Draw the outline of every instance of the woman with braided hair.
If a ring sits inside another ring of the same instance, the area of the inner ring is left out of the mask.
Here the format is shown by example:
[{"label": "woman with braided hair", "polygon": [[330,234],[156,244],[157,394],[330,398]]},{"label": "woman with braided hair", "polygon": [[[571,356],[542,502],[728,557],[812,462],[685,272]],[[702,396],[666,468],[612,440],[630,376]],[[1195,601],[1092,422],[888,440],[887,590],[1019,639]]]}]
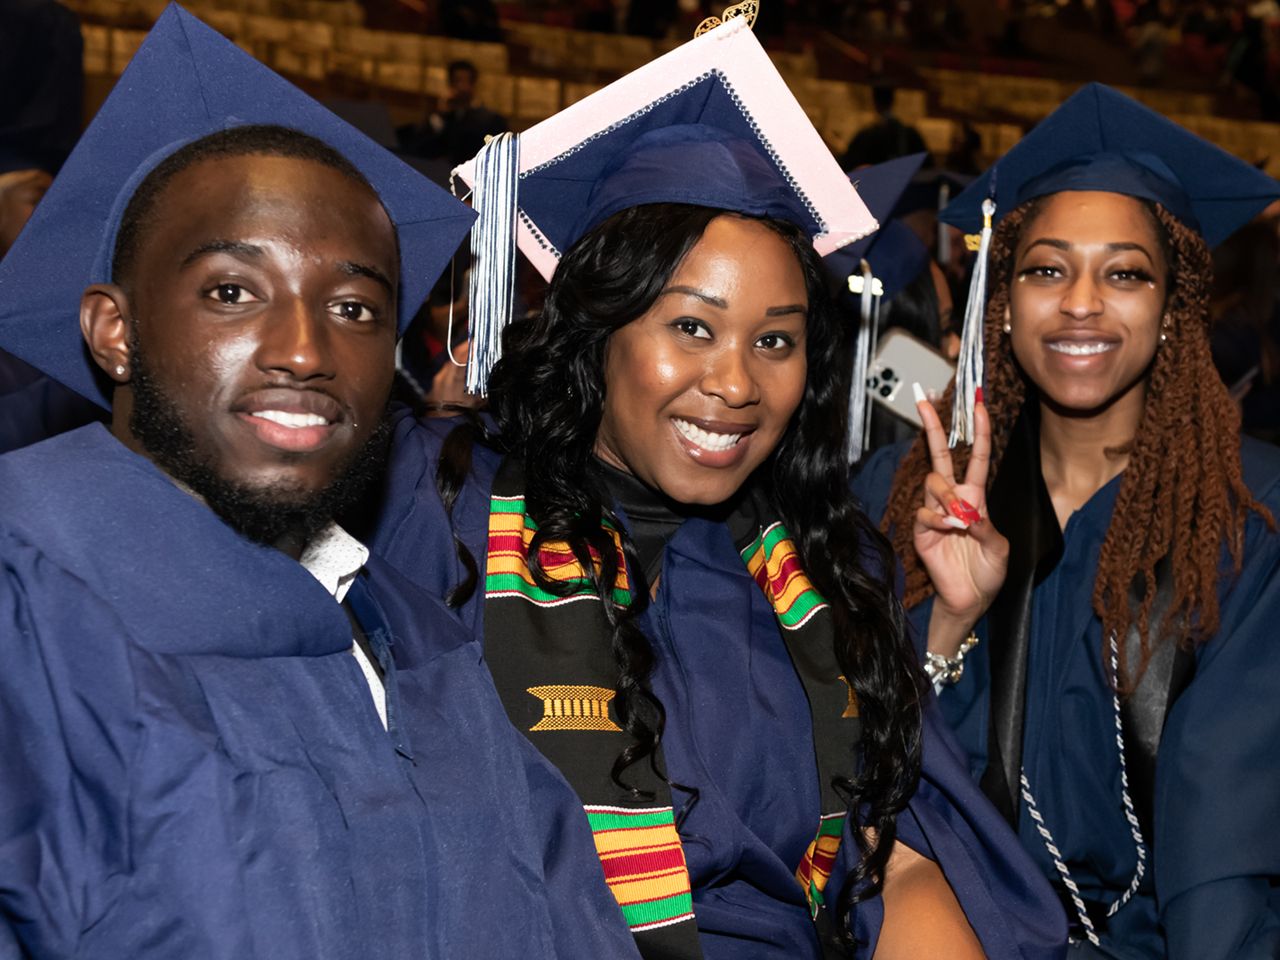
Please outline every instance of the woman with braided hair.
[{"label": "woman with braided hair", "polygon": [[[1280,670],[1272,642],[1280,619],[1280,451],[1240,437],[1238,411],[1212,365],[1208,336],[1209,250],[1280,194],[1280,185],[1112,90],[1094,84],[1072,98],[1008,154],[943,216],[968,227],[983,201],[993,197],[1000,217],[991,236],[984,332],[985,388],[972,404],[977,425],[990,424],[990,441],[950,450],[937,412],[920,402],[927,433],[906,450],[881,451],[860,474],[855,489],[891,537],[903,566],[904,604],[927,643],[927,663],[942,709],[968,755],[971,772],[1057,888],[1071,924],[1075,955],[1132,959],[1280,957],[1280,845],[1274,825],[1280,790],[1273,757],[1280,715],[1271,705]],[[944,417],[957,405],[953,387],[941,404]]]}]

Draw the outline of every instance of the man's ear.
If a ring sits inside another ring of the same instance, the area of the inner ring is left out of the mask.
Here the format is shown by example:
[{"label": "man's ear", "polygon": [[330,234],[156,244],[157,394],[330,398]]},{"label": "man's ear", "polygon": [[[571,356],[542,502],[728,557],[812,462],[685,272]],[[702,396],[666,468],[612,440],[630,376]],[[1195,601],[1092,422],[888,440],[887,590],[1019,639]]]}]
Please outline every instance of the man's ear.
[{"label": "man's ear", "polygon": [[130,308],[127,295],[122,288],[114,284],[95,284],[83,292],[80,308],[80,323],[83,337],[96,363],[117,384],[128,383],[132,374],[129,344]]}]

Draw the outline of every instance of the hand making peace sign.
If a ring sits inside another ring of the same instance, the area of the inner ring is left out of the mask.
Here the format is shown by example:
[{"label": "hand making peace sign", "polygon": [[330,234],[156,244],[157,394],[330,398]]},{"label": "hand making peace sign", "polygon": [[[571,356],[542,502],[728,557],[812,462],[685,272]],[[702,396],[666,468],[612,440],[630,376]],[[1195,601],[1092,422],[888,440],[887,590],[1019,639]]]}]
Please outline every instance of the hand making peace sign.
[{"label": "hand making peace sign", "polygon": [[[925,481],[924,503],[917,511],[913,529],[913,544],[929,575],[937,595],[930,627],[929,650],[953,657],[961,641],[993,601],[1005,578],[1009,551],[1008,541],[994,528],[986,514],[986,488],[990,461],[991,439],[990,423],[984,403],[975,403],[975,438],[963,482],[957,483],[946,433],[932,404],[919,393],[917,405],[924,427],[932,468]],[[957,629],[938,628],[934,621],[944,621]]]}]

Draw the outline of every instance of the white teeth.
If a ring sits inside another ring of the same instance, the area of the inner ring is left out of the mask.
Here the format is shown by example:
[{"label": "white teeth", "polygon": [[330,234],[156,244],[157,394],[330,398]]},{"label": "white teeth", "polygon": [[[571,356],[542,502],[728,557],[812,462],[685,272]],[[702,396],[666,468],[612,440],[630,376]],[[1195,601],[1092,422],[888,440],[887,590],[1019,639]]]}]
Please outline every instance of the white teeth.
[{"label": "white teeth", "polygon": [[274,410],[254,411],[252,416],[270,421],[291,428],[302,428],[328,425],[329,421],[319,415],[307,413],[296,413]]},{"label": "white teeth", "polygon": [[1084,342],[1058,341],[1048,343],[1049,349],[1072,356],[1089,356],[1103,353],[1114,349],[1118,345],[1113,342]]},{"label": "white teeth", "polygon": [[744,434],[726,434],[709,432],[681,419],[672,419],[676,426],[682,435],[692,443],[710,452],[720,452],[730,449],[738,443]]}]

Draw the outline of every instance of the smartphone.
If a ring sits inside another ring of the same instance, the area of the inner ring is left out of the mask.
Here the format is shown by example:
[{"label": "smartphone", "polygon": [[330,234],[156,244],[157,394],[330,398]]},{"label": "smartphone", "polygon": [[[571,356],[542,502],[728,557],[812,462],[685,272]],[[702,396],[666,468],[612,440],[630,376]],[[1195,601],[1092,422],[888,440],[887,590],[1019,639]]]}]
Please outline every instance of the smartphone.
[{"label": "smartphone", "polygon": [[912,383],[919,383],[929,398],[941,397],[955,375],[955,368],[952,362],[930,345],[899,328],[891,328],[879,340],[875,356],[868,372],[867,389],[873,401],[900,418],[918,427],[922,426],[913,395]]}]

